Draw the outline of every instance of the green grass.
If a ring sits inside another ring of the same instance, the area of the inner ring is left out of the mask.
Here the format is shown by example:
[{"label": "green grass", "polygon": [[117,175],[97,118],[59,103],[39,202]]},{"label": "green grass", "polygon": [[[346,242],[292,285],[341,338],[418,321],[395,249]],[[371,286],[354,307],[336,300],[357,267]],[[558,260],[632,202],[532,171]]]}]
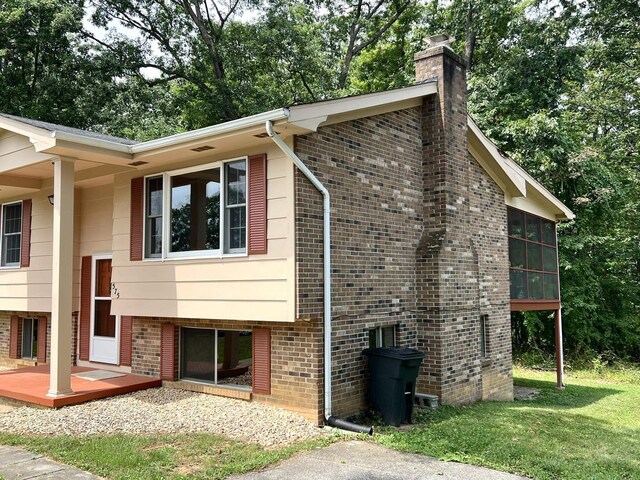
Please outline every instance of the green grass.
[{"label": "green grass", "polygon": [[563,392],[555,390],[555,373],[516,369],[514,373],[514,384],[542,389],[540,396],[534,401],[483,402],[467,407],[443,407],[435,412],[420,410],[416,412],[417,427],[409,431],[384,428],[379,430],[378,442],[400,450],[424,454],[439,458],[484,466],[540,479],[640,479],[640,384],[633,381],[637,372],[612,373],[605,375],[586,373],[573,374],[566,379],[567,387]]},{"label": "green grass", "polygon": [[137,436],[96,436],[83,438],[66,436],[54,437],[28,437],[0,434],[0,444],[19,446],[53,459],[111,479],[131,479],[140,480],[163,479],[221,479],[233,474],[243,473],[264,467],[291,456],[295,453],[331,443],[331,439],[309,441],[278,449],[266,450],[256,445],[233,441],[220,436],[203,434],[193,435],[173,435],[153,437]]}]

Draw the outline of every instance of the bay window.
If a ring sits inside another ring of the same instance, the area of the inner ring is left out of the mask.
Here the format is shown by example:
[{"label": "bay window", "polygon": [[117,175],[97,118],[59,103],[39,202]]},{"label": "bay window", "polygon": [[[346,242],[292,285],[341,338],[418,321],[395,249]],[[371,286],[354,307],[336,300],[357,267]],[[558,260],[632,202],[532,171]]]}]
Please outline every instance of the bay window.
[{"label": "bay window", "polygon": [[216,256],[224,254],[242,254],[246,252],[247,218],[246,180],[247,161],[243,158],[180,170],[147,177],[145,181],[145,258],[176,258],[198,256]]}]

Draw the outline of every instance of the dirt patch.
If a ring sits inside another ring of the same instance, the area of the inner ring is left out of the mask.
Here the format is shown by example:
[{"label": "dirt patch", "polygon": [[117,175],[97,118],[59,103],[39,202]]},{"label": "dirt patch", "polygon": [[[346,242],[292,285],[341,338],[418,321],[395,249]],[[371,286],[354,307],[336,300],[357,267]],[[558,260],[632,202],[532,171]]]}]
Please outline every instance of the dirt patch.
[{"label": "dirt patch", "polygon": [[533,400],[538,397],[541,391],[540,389],[520,386],[514,386],[514,400],[525,401],[529,401]]}]

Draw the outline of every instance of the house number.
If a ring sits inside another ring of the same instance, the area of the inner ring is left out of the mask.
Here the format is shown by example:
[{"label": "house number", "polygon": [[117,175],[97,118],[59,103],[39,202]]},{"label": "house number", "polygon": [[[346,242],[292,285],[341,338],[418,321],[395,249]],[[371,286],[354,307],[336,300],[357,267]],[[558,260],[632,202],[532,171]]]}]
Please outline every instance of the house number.
[{"label": "house number", "polygon": [[113,296],[118,299],[120,298],[120,294],[117,288],[116,287],[115,283],[112,282],[111,285],[111,289]]}]

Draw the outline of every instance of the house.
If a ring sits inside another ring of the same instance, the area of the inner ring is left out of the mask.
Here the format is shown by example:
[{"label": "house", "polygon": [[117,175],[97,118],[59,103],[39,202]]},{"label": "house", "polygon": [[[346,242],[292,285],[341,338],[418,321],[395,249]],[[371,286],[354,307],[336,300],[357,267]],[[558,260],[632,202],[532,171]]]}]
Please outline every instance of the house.
[{"label": "house", "polygon": [[513,399],[510,316],[512,310],[555,310],[561,348],[560,298],[555,222],[573,217],[573,213],[509,158],[504,158],[467,115],[465,64],[440,37],[416,57],[416,84],[405,88],[279,109],[197,130],[142,143],[6,115],[0,116],[0,361],[8,365],[50,363],[50,396],[70,394],[69,374],[72,363],[163,378],[166,385],[282,406],[319,423],[330,416],[347,417],[366,406],[366,363],[361,351],[370,346],[411,346],[425,353],[416,390],[439,396],[444,403]]}]

